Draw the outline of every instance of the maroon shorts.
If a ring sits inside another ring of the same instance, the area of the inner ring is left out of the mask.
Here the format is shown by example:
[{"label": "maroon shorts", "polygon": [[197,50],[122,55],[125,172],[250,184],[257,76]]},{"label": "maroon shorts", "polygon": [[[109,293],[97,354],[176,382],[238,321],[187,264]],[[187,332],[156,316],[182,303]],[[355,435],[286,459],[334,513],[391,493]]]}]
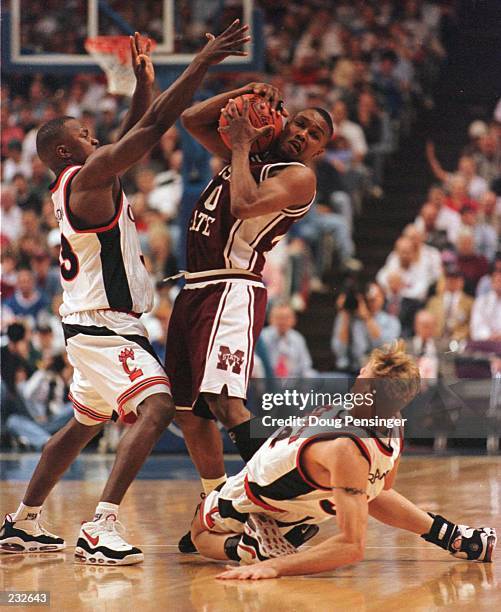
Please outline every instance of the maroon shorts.
[{"label": "maroon shorts", "polygon": [[171,382],[173,399],[178,410],[192,410],[201,392],[220,394],[226,385],[230,397],[246,398],[248,382],[252,370],[254,347],[265,321],[267,294],[265,287],[258,281],[236,280],[213,283],[203,282],[187,285],[179,294],[175,302],[170,320],[167,339],[165,368]]}]

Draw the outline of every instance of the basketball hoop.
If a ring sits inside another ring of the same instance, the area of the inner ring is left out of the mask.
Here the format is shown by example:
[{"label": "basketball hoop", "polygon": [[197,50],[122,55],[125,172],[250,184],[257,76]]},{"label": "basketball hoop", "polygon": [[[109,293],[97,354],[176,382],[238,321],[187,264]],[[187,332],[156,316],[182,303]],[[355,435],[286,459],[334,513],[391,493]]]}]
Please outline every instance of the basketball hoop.
[{"label": "basketball hoop", "polygon": [[[132,96],[134,91],[136,82],[134,73],[131,62],[131,56],[129,36],[96,36],[98,37],[87,38],[85,42],[85,48],[103,70],[107,77],[109,93],[119,95]],[[151,49],[153,50],[156,45],[155,41],[151,40]]]}]

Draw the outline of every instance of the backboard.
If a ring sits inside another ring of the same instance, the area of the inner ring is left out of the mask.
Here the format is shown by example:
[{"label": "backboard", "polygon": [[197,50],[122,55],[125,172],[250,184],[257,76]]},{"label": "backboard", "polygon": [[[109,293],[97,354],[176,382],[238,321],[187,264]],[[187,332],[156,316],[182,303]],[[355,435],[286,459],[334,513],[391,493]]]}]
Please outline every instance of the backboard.
[{"label": "backboard", "polygon": [[126,0],[11,0],[5,2],[2,23],[2,58],[4,71],[21,73],[26,72],[67,73],[100,70],[84,49],[85,38],[106,35],[123,35],[130,34],[137,30],[154,38],[157,44],[153,57],[156,65],[175,70],[186,66],[203,43],[205,32],[219,33],[236,17],[250,25],[254,40],[248,47],[248,57],[227,58],[220,68],[245,71],[262,69],[263,41],[260,13],[254,6],[253,0],[142,0],[138,2]]}]

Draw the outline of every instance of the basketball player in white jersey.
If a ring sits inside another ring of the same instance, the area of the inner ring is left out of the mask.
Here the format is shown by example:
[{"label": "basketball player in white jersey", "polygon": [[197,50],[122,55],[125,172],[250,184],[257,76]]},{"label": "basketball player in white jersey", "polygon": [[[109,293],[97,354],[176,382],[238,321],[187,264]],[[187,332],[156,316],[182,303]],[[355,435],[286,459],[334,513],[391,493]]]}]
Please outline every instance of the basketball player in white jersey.
[{"label": "basketball player in white jersey", "polygon": [[98,148],[98,141],[74,118],[64,117],[53,120],[42,126],[37,134],[37,150],[41,159],[57,176],[52,188],[55,213],[61,230],[61,271],[63,290],[62,318],[69,360],[75,371],[70,396],[74,406],[74,418],[48,441],[17,513],[7,516],[0,532],[0,551],[15,553],[54,551],[65,547],[64,540],[47,532],[39,523],[42,506],[53,487],[80,452],[101,429],[104,423],[117,416],[133,424],[121,440],[111,474],[102,494],[93,520],[82,525],[75,552],[75,560],[84,563],[125,565],[143,561],[143,552],[125,542],[117,517],[119,506],[129,486],[161,434],[171,421],[174,412],[169,381],[150,344],[140,316],[153,306],[153,286],[143,262],[131,207],[123,193],[119,176],[139,160],[155,145],[188,105],[210,66],[230,55],[245,55],[240,46],[248,41],[247,28],[236,21],[218,37],[208,34],[208,42],[176,82],[150,105],[154,78],[153,67],[137,36],[131,40],[131,51],[137,79],[136,91],[120,138],[116,143]]},{"label": "basketball player in white jersey", "polygon": [[[385,429],[320,427],[307,424],[296,427],[284,427],[271,436],[255,454],[242,471],[210,494],[199,506],[192,525],[192,540],[202,555],[219,560],[231,559],[251,566],[227,569],[220,579],[259,579],[324,572],[363,560],[368,515],[389,525],[413,532],[460,558],[489,562],[497,541],[495,530],[490,528],[473,529],[425,512],[392,489],[402,449],[401,428]],[[359,393],[371,392],[374,397],[384,394],[385,416],[398,416],[399,408],[409,402],[419,390],[420,381],[418,368],[401,343],[373,351],[367,366],[361,371],[353,390]],[[288,532],[296,525],[318,524],[335,517],[340,532],[321,543],[299,551],[291,544]],[[373,402],[349,411],[354,418],[374,417]],[[339,417],[344,411],[327,406],[313,411],[318,418]]]},{"label": "basketball player in white jersey", "polygon": [[[333,134],[334,126],[329,113],[321,108],[308,108],[296,114],[288,123],[274,146],[263,155],[249,155],[252,142],[270,128],[254,128],[249,121],[249,105],[246,101],[240,113],[232,99],[244,93],[260,93],[276,112],[280,93],[267,84],[252,84],[242,88],[221,94],[191,107],[181,116],[185,127],[208,150],[229,161],[222,171],[211,180],[194,207],[188,230],[186,285],[176,299],[170,321],[166,352],[166,370],[171,381],[177,413],[176,422],[180,425],[192,458],[199,472],[205,494],[226,480],[220,435],[213,419],[217,418],[228,430],[244,460],[248,460],[257,448],[249,433],[250,414],[244,403],[253,360],[254,344],[264,324],[267,294],[261,275],[267,253],[283,238],[293,223],[305,216],[312,205],[316,187],[315,173],[308,165],[321,153]],[[232,145],[231,153],[225,148],[217,129],[222,106],[229,125],[227,129]],[[179,542],[181,552],[194,552],[188,533]]]}]

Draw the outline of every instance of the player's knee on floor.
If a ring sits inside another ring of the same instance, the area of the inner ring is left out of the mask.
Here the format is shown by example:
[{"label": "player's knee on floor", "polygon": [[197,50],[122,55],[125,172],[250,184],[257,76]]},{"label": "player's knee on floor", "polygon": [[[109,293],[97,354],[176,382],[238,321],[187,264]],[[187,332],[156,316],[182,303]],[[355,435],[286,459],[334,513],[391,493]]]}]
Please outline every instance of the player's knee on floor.
[{"label": "player's knee on floor", "polygon": [[163,431],[172,421],[175,415],[175,407],[171,396],[166,393],[158,393],[147,398],[138,406],[138,414],[145,418],[151,426]]}]

